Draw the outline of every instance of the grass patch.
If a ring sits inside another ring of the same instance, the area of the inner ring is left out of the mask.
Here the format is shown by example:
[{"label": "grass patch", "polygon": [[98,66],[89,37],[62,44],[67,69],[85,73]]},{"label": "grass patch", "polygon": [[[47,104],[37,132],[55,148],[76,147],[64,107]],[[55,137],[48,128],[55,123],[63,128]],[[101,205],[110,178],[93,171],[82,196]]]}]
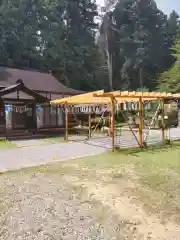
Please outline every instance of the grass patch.
[{"label": "grass patch", "polygon": [[[79,177],[79,179],[94,182],[94,184],[98,183],[109,186],[109,190],[111,190],[111,184],[117,189],[117,197],[120,192],[124,190],[130,194],[130,198],[135,199],[135,202],[140,202],[144,207],[148,213],[158,214],[161,218],[161,221],[167,221],[173,218],[173,221],[180,223],[180,153],[180,142],[173,142],[172,145],[166,146],[160,146],[152,147],[147,150],[132,149],[128,150],[118,151],[114,153],[109,152],[98,156],[93,156],[86,158],[80,159],[76,161],[78,168],[74,169],[72,174]],[[128,182],[132,182],[132,185],[136,185],[136,187],[128,187]],[[124,182],[128,181],[126,186],[122,186]],[[67,166],[65,162],[63,166]]]},{"label": "grass patch", "polygon": [[5,147],[5,149],[10,148],[16,148],[16,144],[8,141],[9,140],[4,139],[0,139],[0,149],[4,149]]}]

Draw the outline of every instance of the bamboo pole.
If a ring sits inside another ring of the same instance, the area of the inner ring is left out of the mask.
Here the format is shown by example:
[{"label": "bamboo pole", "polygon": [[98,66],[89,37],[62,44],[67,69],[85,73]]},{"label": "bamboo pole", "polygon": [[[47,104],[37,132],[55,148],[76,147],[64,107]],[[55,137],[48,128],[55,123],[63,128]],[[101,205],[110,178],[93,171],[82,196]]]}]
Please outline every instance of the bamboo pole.
[{"label": "bamboo pole", "polygon": [[68,105],[69,104],[65,103],[65,140],[68,141]]},{"label": "bamboo pole", "polygon": [[142,112],[143,108],[142,99],[140,96],[139,100],[139,104],[138,108],[139,114],[139,134],[138,139],[139,137],[138,141],[139,139],[139,144],[142,148],[143,146],[143,119]]},{"label": "bamboo pole", "polygon": [[162,144],[166,143],[165,142],[165,125],[164,118],[165,116],[164,111],[164,107],[165,103],[164,105],[164,99],[161,99],[161,104],[162,118],[162,122],[161,126],[162,132]]},{"label": "bamboo pole", "polygon": [[112,149],[113,153],[115,149],[115,118],[114,103],[114,99],[115,98],[111,97],[111,128],[112,142]]},{"label": "bamboo pole", "polygon": [[89,119],[88,117],[89,127],[88,137],[90,140],[91,136],[91,113],[89,113]]}]

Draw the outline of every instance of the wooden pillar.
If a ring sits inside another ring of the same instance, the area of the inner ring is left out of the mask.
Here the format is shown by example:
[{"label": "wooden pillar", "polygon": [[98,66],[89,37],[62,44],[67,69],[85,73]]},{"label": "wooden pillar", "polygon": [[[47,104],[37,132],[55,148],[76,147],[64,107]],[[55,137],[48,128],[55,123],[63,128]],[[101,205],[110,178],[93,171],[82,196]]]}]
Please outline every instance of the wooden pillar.
[{"label": "wooden pillar", "polygon": [[115,109],[114,103],[114,99],[115,98],[111,97],[111,129],[112,143],[112,150],[114,153],[115,147],[115,114],[114,107]]},{"label": "wooden pillar", "polygon": [[90,140],[91,136],[91,113],[89,113],[89,119],[88,117],[89,126],[88,137]]},{"label": "wooden pillar", "polygon": [[162,144],[166,143],[165,142],[165,127],[164,116],[165,118],[164,109],[164,99],[161,99],[161,104],[162,118],[162,122],[161,126],[162,132]]},{"label": "wooden pillar", "polygon": [[6,119],[5,106],[4,102],[2,98],[0,98],[0,134],[4,135],[5,138],[6,136]]},{"label": "wooden pillar", "polygon": [[111,110],[109,108],[109,128],[111,128]]},{"label": "wooden pillar", "polygon": [[34,102],[32,106],[33,116],[34,122],[35,132],[37,132],[37,127],[38,129],[37,122],[37,115],[36,102]]},{"label": "wooden pillar", "polygon": [[68,105],[69,104],[65,103],[65,140],[68,141]]},{"label": "wooden pillar", "polygon": [[43,127],[46,123],[46,105],[44,103],[43,108]]},{"label": "wooden pillar", "polygon": [[56,105],[56,127],[58,127],[58,111],[59,105]]},{"label": "wooden pillar", "polygon": [[52,121],[51,116],[52,116],[51,112],[52,108],[51,104],[49,103],[48,109],[49,119],[49,125],[51,126]]},{"label": "wooden pillar", "polygon": [[139,134],[138,138],[139,144],[142,148],[143,146],[143,118],[142,114],[143,116],[142,112],[143,108],[142,99],[140,96],[139,101],[138,107],[139,117]]}]

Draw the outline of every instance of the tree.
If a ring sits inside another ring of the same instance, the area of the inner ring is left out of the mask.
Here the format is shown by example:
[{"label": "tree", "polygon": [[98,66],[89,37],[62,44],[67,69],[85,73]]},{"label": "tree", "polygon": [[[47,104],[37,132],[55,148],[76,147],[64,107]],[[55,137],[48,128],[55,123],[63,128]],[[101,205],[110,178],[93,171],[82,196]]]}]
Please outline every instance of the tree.
[{"label": "tree", "polygon": [[169,32],[173,24],[171,26],[166,16],[157,7],[155,1],[145,0],[119,0],[116,5],[114,10],[108,13],[109,24],[108,33],[108,40],[109,50],[112,57],[113,81],[113,85],[117,88],[123,89],[127,88],[131,89],[135,89],[139,87],[146,87],[150,89],[155,88],[156,82],[152,79],[155,79],[157,74],[163,71],[172,64],[171,59],[171,53],[168,46],[172,46],[171,38],[177,34],[171,31],[171,37]]},{"label": "tree", "polygon": [[[101,50],[95,42],[97,26],[94,19],[98,16],[97,7],[94,0],[67,0],[63,1],[55,0],[2,0],[0,3],[0,64],[13,67],[20,68],[24,67],[35,68],[41,71],[51,71],[60,81],[71,87],[84,90],[92,90],[104,88],[117,89],[136,89],[140,87],[155,88],[157,82],[151,79],[156,79],[157,74],[166,70],[174,63],[175,57],[171,55],[172,51],[171,48],[179,26],[179,22],[178,15],[173,11],[169,18],[160,11],[153,0],[107,0],[106,9],[100,29],[100,42]],[[108,69],[103,67],[108,65]]]},{"label": "tree", "polygon": [[7,1],[2,1],[0,8],[0,32],[1,36],[0,45],[0,60],[1,64],[17,67],[21,63],[22,67],[27,59],[29,62],[38,56],[38,51],[37,49],[39,36],[38,33],[39,27],[38,18],[39,14],[38,13],[40,8],[40,1],[36,1],[30,0],[27,1],[23,0],[11,0]]},{"label": "tree", "polygon": [[[113,89],[113,62],[112,64],[113,57],[111,51],[109,47],[109,38],[111,38],[111,33],[112,27],[110,19],[111,14],[110,13],[111,11],[114,7],[117,4],[118,0],[104,0],[104,12],[101,19],[102,23],[100,26],[100,35],[98,40],[99,46],[102,52],[107,59],[106,63],[108,72],[109,87],[111,92]],[[114,29],[112,29],[116,31],[118,30]]]},{"label": "tree", "polygon": [[0,31],[1,35],[0,46],[0,63],[8,66],[20,68],[25,66],[38,69],[41,71],[50,71],[61,81],[72,87],[84,90],[101,88],[100,87],[96,78],[100,73],[99,68],[101,65],[101,57],[95,42],[95,34],[97,27],[94,20],[97,15],[96,5],[93,0],[67,0],[63,1],[53,0],[10,0],[1,2],[0,9]]},{"label": "tree", "polygon": [[158,88],[162,91],[171,92],[175,93],[180,91],[180,38],[178,38],[175,43],[174,47],[172,49],[174,52],[173,56],[175,57],[176,61],[174,65],[167,71],[166,71],[163,73],[161,75],[158,82],[159,84]]},{"label": "tree", "polygon": [[164,45],[162,46],[163,48],[161,64],[162,73],[163,72],[166,70],[167,70],[174,64],[175,60],[174,56],[172,54],[172,46],[173,46],[177,36],[177,33],[180,27],[179,15],[174,11],[172,11],[172,12],[167,20],[166,26],[165,37]]}]

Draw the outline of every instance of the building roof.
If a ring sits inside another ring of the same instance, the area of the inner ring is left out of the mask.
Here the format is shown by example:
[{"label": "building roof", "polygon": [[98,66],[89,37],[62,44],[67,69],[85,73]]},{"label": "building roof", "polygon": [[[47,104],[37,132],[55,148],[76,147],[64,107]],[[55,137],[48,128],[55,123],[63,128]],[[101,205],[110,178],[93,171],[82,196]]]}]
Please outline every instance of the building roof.
[{"label": "building roof", "polygon": [[10,86],[10,84],[4,81],[1,81],[0,79],[0,88],[4,88]]},{"label": "building roof", "polygon": [[[11,93],[10,98],[21,100],[20,99],[23,96],[23,100],[27,98],[27,95],[32,97],[37,101],[35,102],[42,103],[48,103],[49,101],[49,99],[28,88],[25,86],[23,82],[20,79],[16,81],[16,83],[10,86],[4,88],[0,90],[0,98],[8,96]],[[21,96],[19,99],[18,95],[22,92],[23,94],[24,95],[20,94]],[[14,95],[11,94],[13,93],[18,93]]]},{"label": "building roof", "polygon": [[58,93],[71,95],[83,93],[83,91],[73,89],[66,86],[58,81],[55,77],[50,74],[46,73],[42,73],[34,70],[24,70],[16,69],[5,67],[0,67],[0,85],[6,85],[1,87],[6,87],[6,86],[15,84],[17,80],[18,79],[22,79],[23,83],[30,89],[37,91],[57,92]]}]

